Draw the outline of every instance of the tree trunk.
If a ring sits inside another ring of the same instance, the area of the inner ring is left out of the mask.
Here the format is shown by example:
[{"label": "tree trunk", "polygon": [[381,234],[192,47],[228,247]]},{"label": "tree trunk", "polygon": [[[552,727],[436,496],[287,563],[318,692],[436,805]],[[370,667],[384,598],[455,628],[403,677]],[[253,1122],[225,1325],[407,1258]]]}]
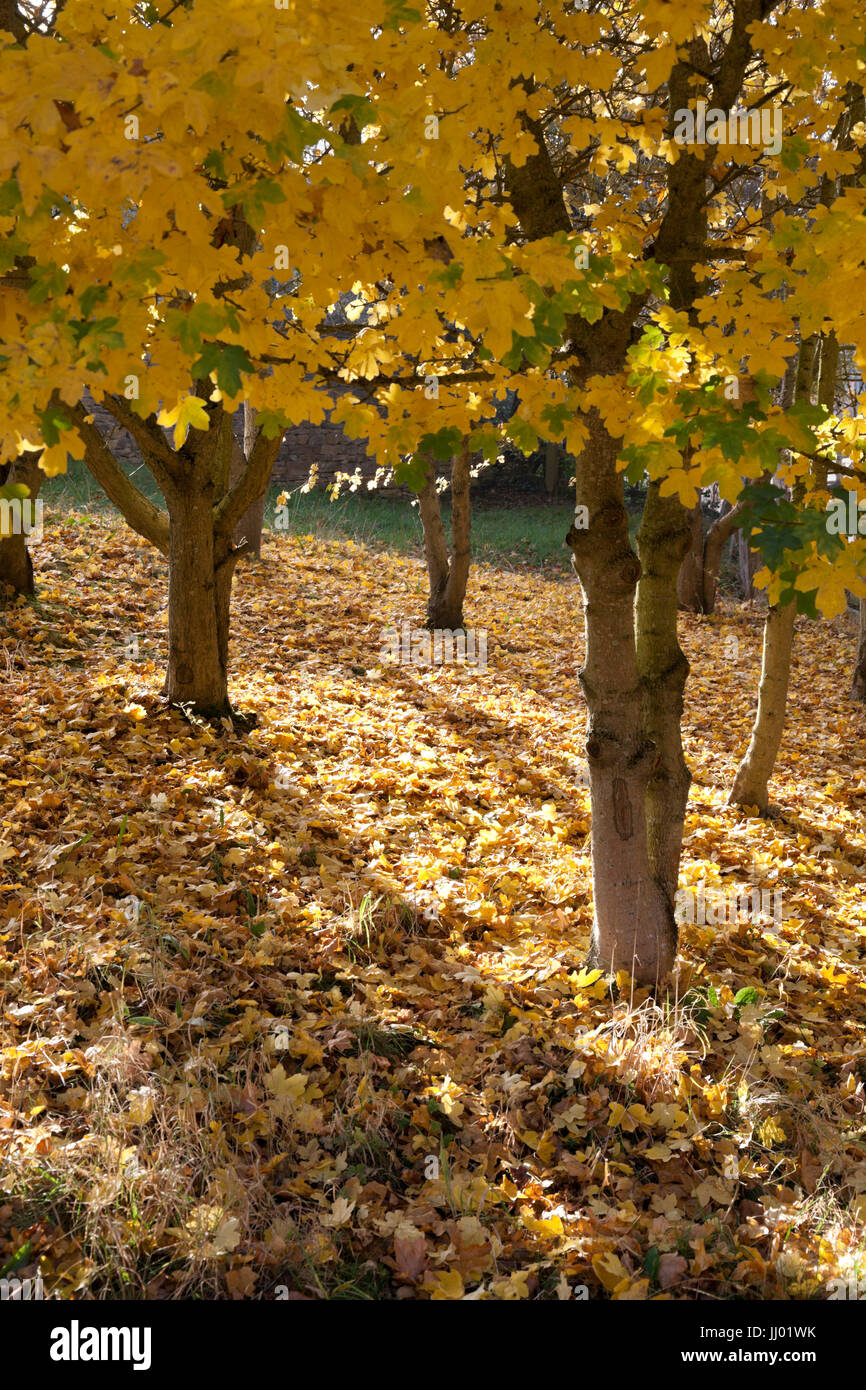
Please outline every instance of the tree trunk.
[{"label": "tree trunk", "polygon": [[232,576],[237,557],[231,548],[214,536],[212,490],[208,488],[197,492],[185,491],[177,504],[170,503],[169,607],[169,656],[165,692],[169,702],[191,707],[205,717],[231,714],[227,686],[229,613]]},{"label": "tree trunk", "polygon": [[725,546],[742,524],[743,507],[739,502],[720,516],[711,527],[704,542],[703,579],[703,613],[709,615],[715,612],[718,581]]},{"label": "tree trunk", "polygon": [[755,596],[753,581],[761,563],[759,555],[749,547],[748,539],[740,529],[738,536],[738,561],[741,595],[742,600],[751,602]]},{"label": "tree trunk", "polygon": [[681,733],[685,688],[690,668],[678,640],[678,605],[677,577],[682,575],[681,560],[693,539],[694,511],[687,511],[676,496],[662,498],[658,482],[651,482],[637,541],[641,570],[636,603],[636,649],[643,694],[643,724],[645,736],[656,748],[656,760],[646,788],[646,811],[650,868],[666,897],[673,914],[678,883],[684,821],[692,775],[685,761]]},{"label": "tree trunk", "polygon": [[583,591],[587,658],[579,678],[588,709],[586,751],[591,783],[592,818],[591,841],[594,896],[594,922],[590,961],[604,970],[627,970],[640,983],[656,983],[672,969],[677,944],[674,912],[650,865],[645,803],[648,783],[656,762],[657,750],[644,734],[642,688],[636,653],[634,603],[640,564],[630,545],[622,476],[616,469],[618,440],[612,439],[595,409],[584,418],[590,435],[577,471],[576,505],[588,507],[589,526],[585,529],[570,528],[567,538]]},{"label": "tree trunk", "polygon": [[[737,771],[728,800],[728,805],[755,806],[764,815],[769,807],[769,782],[780,746],[785,722],[796,613],[796,600],[769,608],[764,627],[761,676],[757,711],[749,745]],[[810,401],[819,359],[819,335],[813,334],[800,346],[795,373],[791,372],[784,391],[786,409],[796,400]],[[791,500],[800,501],[805,492],[805,484],[800,480],[793,489]]]},{"label": "tree trunk", "polygon": [[679,609],[693,613],[703,613],[703,571],[704,541],[702,499],[700,495],[697,504],[687,512],[689,529],[687,539],[687,546],[677,578],[677,594]]},{"label": "tree trunk", "polygon": [[433,630],[461,630],[464,624],[463,610],[470,568],[471,552],[471,503],[470,499],[471,463],[470,449],[467,442],[451,462],[451,518],[452,546],[450,556],[437,486],[435,464],[431,459],[427,480],[418,497],[424,535],[424,544],[429,582],[429,593],[427,607],[427,627]]},{"label": "tree trunk", "polygon": [[854,700],[866,703],[866,597],[861,597],[859,603],[859,642],[851,693]]},{"label": "tree trunk", "polygon": [[[14,594],[33,595],[35,590],[32,560],[27,547],[27,537],[23,530],[19,533],[0,539],[0,595],[4,585],[10,586]],[[28,452],[15,460],[12,464],[0,467],[0,484],[20,483],[29,487],[29,497],[23,505],[35,505],[44,477],[36,455]]]},{"label": "tree trunk", "polygon": [[[260,558],[265,508],[269,478],[264,491],[246,511],[236,526],[233,537],[235,545],[240,546],[246,543],[246,547],[241,558]],[[230,486],[234,486],[243,473],[254,446],[257,430],[255,419],[255,410],[245,403],[243,409],[244,435],[242,447],[233,432]]]},{"label": "tree trunk", "polygon": [[765,622],[758,707],[749,747],[738,769],[728,801],[730,805],[756,806],[761,814],[765,814],[769,804],[768,786],[780,745],[785,721],[796,609],[796,602],[780,606],[771,606]]},{"label": "tree trunk", "polygon": [[556,496],[559,476],[559,446],[554,442],[548,442],[545,447],[545,487],[547,495],[552,499]]}]

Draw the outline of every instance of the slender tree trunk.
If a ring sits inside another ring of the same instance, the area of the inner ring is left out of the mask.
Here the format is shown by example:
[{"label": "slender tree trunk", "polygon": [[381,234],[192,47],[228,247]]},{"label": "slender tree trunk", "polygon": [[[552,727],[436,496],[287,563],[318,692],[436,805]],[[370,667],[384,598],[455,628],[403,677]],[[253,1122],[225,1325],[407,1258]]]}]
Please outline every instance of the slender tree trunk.
[{"label": "slender tree trunk", "polygon": [[644,732],[641,681],[636,654],[634,600],[641,565],[630,545],[622,476],[616,469],[618,442],[609,435],[596,410],[584,417],[590,437],[577,470],[576,504],[588,508],[588,529],[569,528],[568,539],[583,592],[587,658],[579,677],[588,710],[586,750],[591,782],[592,817],[591,843],[594,896],[594,924],[590,960],[603,970],[628,970],[639,983],[655,983],[672,969],[677,942],[673,910],[650,865],[646,811],[647,785],[656,764],[657,751]]},{"label": "slender tree trunk", "polygon": [[427,480],[418,497],[424,535],[424,543],[429,582],[429,592],[427,608],[427,627],[436,630],[461,630],[464,624],[463,610],[471,562],[471,503],[470,499],[471,453],[467,442],[451,462],[451,519],[452,545],[450,554],[443,520],[434,464],[431,459]]},{"label": "slender tree trunk", "polygon": [[725,547],[733,535],[742,525],[743,507],[738,503],[720,516],[711,527],[706,537],[704,545],[703,578],[703,612],[708,615],[714,613],[717,595],[718,579]]},{"label": "slender tree trunk", "polygon": [[[233,538],[235,544],[241,546],[246,542],[247,547],[241,558],[260,558],[265,508],[269,483],[269,478],[265,489],[259,498],[251,504],[236,526]],[[244,434],[242,447],[233,433],[230,485],[234,486],[242,474],[252,453],[258,431],[255,410],[245,402],[243,409]]]},{"label": "slender tree trunk", "polygon": [[661,497],[659,483],[652,482],[649,489],[637,543],[641,569],[636,606],[636,649],[643,694],[643,725],[646,738],[655,746],[656,760],[647,785],[646,810],[650,867],[673,912],[678,884],[683,828],[691,780],[683,749],[681,731],[685,688],[690,668],[678,640],[678,609],[677,576],[682,574],[681,561],[693,538],[693,514],[685,510],[677,497]]},{"label": "slender tree trunk", "polygon": [[854,700],[866,703],[866,597],[861,597],[859,603],[859,634],[858,653],[855,666],[851,695]]},{"label": "slender tree trunk", "polygon": [[702,501],[700,497],[697,503],[687,514],[689,527],[687,545],[677,578],[677,593],[679,609],[694,613],[703,613],[703,568],[704,542]]},{"label": "slender tree trunk", "polygon": [[559,463],[560,459],[559,446],[554,442],[548,442],[545,447],[545,487],[547,495],[551,498],[555,497],[557,492],[559,473]]},{"label": "slender tree trunk", "polygon": [[740,582],[741,597],[744,602],[750,602],[755,598],[754,577],[760,567],[760,559],[757,553],[751,549],[747,538],[740,529],[738,536],[738,563]]},{"label": "slender tree trunk", "polygon": [[[14,594],[31,595],[35,592],[33,567],[27,544],[27,535],[23,532],[0,539],[0,595],[4,585],[10,586]],[[29,489],[29,497],[22,505],[34,506],[44,477],[36,455],[29,453],[21,456],[11,464],[0,468],[0,484],[17,483],[26,485]]]},{"label": "slender tree trunk", "polygon": [[780,745],[784,728],[796,612],[796,604],[792,602],[782,606],[772,606],[768,612],[764,628],[761,677],[757,712],[749,747],[738,769],[728,801],[731,805],[754,806],[763,814],[767,812],[769,802],[768,786]]},{"label": "slender tree trunk", "polygon": [[[756,807],[764,815],[769,808],[769,782],[780,747],[785,722],[796,614],[796,600],[782,605],[770,605],[765,622],[758,706],[749,746],[736,773],[727,804]],[[786,408],[795,401],[810,399],[819,359],[820,337],[814,333],[801,345],[795,374],[790,375],[791,388],[785,391]],[[798,483],[793,490],[793,501],[801,499],[804,492],[804,483]]]}]

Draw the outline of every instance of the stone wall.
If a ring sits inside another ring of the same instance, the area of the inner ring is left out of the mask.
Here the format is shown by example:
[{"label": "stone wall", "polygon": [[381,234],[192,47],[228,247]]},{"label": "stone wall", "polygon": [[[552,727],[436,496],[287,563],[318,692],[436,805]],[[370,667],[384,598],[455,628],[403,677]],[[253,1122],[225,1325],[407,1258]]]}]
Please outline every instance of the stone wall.
[{"label": "stone wall", "polygon": [[376,470],[375,461],[368,456],[364,439],[349,439],[341,426],[327,419],[318,425],[307,423],[291,427],[286,432],[273,474],[274,481],[295,484],[306,480],[313,465],[318,465],[318,480],[320,486],[332,480],[338,472],[353,473],[358,467],[364,477],[372,477]]},{"label": "stone wall", "polygon": [[[365,441],[347,438],[342,426],[327,419],[318,425],[306,423],[292,427],[287,431],[273,473],[273,481],[294,487],[307,480],[313,463],[319,466],[318,482],[320,487],[333,480],[338,472],[352,473],[359,467],[364,477],[372,477],[376,470],[376,462],[367,455]],[[141,464],[140,451],[131,435],[120,427],[108,411],[85,396],[85,403],[92,413],[103,437],[116,458],[124,463]],[[238,410],[234,422],[235,434],[243,441],[243,412]]]}]

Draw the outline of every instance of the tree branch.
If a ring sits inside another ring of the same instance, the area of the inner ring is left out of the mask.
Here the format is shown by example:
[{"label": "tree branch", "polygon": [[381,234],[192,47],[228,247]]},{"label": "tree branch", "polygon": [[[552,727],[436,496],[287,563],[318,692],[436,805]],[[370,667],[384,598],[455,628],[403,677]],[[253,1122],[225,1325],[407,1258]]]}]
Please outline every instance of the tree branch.
[{"label": "tree branch", "polygon": [[158,425],[149,418],[143,418],[135,414],[124,399],[115,395],[105,394],[103,404],[119,425],[132,435],[138,445],[144,460],[164,494],[171,491],[177,479],[177,457],[170,449]]},{"label": "tree branch", "polygon": [[85,464],[90,472],[133,529],[156,547],[164,556],[168,557],[170,536],[168,516],[144,496],[122,469],[109,450],[96,426],[88,421],[88,411],[79,402],[70,412],[85,446]]},{"label": "tree branch", "polygon": [[269,439],[259,430],[246,467],[238,481],[214,508],[214,531],[222,535],[230,535],[245,512],[265,491],[284,436],[279,434],[273,439]]}]

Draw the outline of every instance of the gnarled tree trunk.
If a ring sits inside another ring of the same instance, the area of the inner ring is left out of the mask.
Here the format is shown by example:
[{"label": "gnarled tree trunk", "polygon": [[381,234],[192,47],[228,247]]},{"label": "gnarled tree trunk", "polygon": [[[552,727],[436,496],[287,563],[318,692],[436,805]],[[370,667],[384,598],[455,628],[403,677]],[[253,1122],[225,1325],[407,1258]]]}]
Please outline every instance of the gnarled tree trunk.
[{"label": "gnarled tree trunk", "polygon": [[451,462],[451,521],[452,545],[450,553],[443,521],[434,462],[430,461],[427,480],[419,495],[419,505],[424,535],[424,544],[429,582],[427,610],[427,626],[434,630],[461,630],[464,624],[463,608],[469,576],[471,556],[471,505],[470,496],[471,462],[470,446],[467,442]]}]

